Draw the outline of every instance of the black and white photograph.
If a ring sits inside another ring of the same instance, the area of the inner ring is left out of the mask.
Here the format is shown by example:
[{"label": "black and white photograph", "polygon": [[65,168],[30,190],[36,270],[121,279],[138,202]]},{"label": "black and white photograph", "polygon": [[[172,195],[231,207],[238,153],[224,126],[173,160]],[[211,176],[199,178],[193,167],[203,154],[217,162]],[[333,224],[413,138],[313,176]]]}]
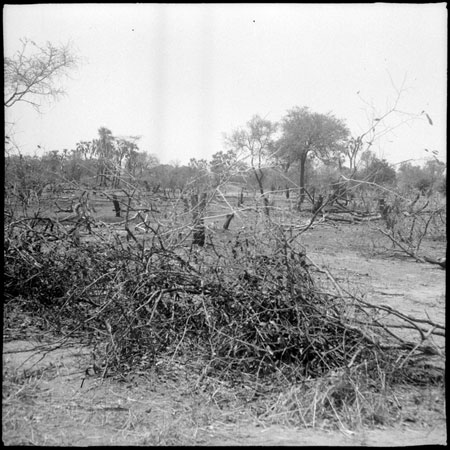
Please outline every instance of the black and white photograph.
[{"label": "black and white photograph", "polygon": [[445,380],[446,354],[446,209],[448,4],[438,3],[43,3],[3,4],[4,104],[3,336],[2,441],[5,446],[323,446],[400,447],[447,444]]}]

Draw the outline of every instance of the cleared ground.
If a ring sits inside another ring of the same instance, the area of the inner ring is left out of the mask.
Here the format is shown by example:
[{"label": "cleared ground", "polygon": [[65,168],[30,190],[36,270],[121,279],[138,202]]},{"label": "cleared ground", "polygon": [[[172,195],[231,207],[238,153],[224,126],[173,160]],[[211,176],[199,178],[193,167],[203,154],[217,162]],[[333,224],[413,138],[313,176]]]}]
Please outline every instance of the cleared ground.
[{"label": "cleared ground", "polygon": [[[3,441],[5,445],[57,445],[61,446],[110,445],[262,445],[398,446],[446,444],[445,398],[442,390],[429,386],[400,389],[397,396],[402,408],[402,416],[393,427],[383,424],[374,429],[330,430],[325,426],[312,429],[281,426],[274,416],[264,421],[258,419],[263,403],[258,401],[247,403],[226,386],[197,383],[187,364],[182,366],[174,361],[164,361],[151,373],[140,373],[123,380],[101,379],[86,373],[91,363],[89,348],[79,346],[76,342],[48,353],[46,343],[27,340],[4,341],[3,354],[4,379],[3,386]],[[393,250],[390,241],[375,229],[381,224],[342,224],[324,221],[316,224],[300,237],[309,257],[319,266],[327,268],[344,289],[361,294],[370,302],[387,304],[415,317],[428,317],[441,324],[445,324],[445,271],[435,265],[419,263]],[[423,240],[424,253],[440,257],[446,255],[443,241]],[[223,236],[234,233],[244,223],[236,216],[227,233],[220,230],[221,222],[214,232]],[[311,216],[304,212],[298,219],[305,222]],[[215,401],[211,401],[211,390],[215,390]],[[212,218],[206,225],[214,227]],[[43,349],[32,349],[44,343]]]}]

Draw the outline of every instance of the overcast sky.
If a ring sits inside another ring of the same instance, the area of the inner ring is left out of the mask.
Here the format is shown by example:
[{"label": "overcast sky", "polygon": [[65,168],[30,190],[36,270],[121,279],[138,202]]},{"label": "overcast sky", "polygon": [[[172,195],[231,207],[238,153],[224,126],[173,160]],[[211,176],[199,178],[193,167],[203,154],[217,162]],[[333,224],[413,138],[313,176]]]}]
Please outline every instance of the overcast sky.
[{"label": "overcast sky", "polygon": [[164,163],[174,162],[187,163],[191,157],[209,159],[217,151],[224,150],[223,135],[246,123],[255,114],[277,122],[293,106],[308,106],[313,112],[330,113],[345,120],[354,136],[366,131],[371,119],[386,112],[392,105],[403,85],[398,110],[418,116],[424,109],[433,121],[432,127],[424,116],[396,128],[406,115],[394,115],[388,126],[396,129],[377,142],[376,153],[394,163],[410,159],[420,160],[430,155],[424,149],[437,150],[439,159],[446,160],[447,50],[447,12],[445,3],[433,4],[90,4],[59,4],[5,5],[4,10],[4,54],[9,57],[20,48],[20,39],[26,37],[38,43],[64,44],[70,40],[84,62],[65,84],[67,95],[57,102],[43,107],[40,115],[28,104],[17,104],[6,111],[6,120],[15,123],[14,139],[24,153],[34,154],[38,144],[45,150],[73,148],[78,141],[96,139],[98,127],[105,126],[118,136],[141,135],[139,148],[155,155]]}]

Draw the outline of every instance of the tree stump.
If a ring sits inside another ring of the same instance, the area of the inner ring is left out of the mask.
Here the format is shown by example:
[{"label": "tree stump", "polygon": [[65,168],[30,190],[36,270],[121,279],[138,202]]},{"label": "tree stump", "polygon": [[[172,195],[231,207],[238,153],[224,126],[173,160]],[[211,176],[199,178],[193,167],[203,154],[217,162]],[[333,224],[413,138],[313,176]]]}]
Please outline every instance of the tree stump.
[{"label": "tree stump", "polygon": [[193,232],[193,240],[192,244],[197,246],[203,247],[205,243],[205,238],[206,234],[204,221],[203,217],[204,211],[206,207],[206,202],[207,194],[203,192],[199,201],[198,194],[194,193],[191,196],[192,213],[194,225]]},{"label": "tree stump", "polygon": [[115,216],[117,217],[121,217],[121,213],[120,204],[118,200],[116,195],[114,195],[112,196],[113,200],[112,201],[114,206]]},{"label": "tree stump", "polygon": [[201,247],[204,247],[205,243],[205,228],[204,221],[203,219],[199,219],[198,223],[195,225],[193,233],[193,245],[197,245]]},{"label": "tree stump", "polygon": [[319,195],[317,200],[318,201],[314,202],[312,210],[313,214],[315,214],[321,207],[323,203],[323,196],[321,195]]},{"label": "tree stump", "polygon": [[245,189],[241,188],[241,191],[239,195],[238,194],[238,199],[237,206],[240,207],[244,202],[244,190]]},{"label": "tree stump", "polygon": [[223,226],[223,229],[227,231],[230,224],[230,223],[234,216],[234,213],[230,213],[232,214],[227,214],[225,222]]}]

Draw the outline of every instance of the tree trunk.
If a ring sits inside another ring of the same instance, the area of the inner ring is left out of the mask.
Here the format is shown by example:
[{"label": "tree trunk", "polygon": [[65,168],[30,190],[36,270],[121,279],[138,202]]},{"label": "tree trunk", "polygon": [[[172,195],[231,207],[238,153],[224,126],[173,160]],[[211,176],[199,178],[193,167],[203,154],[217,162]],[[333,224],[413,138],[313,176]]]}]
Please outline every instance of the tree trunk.
[{"label": "tree trunk", "polygon": [[297,206],[299,211],[301,210],[301,206],[304,201],[305,197],[305,174],[306,162],[306,158],[307,154],[301,156],[300,161],[300,175],[299,184],[300,188],[298,206]]},{"label": "tree trunk", "polygon": [[116,196],[117,195],[113,195],[113,203],[116,217],[121,217],[121,211],[120,204]]},{"label": "tree trunk", "polygon": [[201,247],[205,246],[205,226],[203,216],[206,205],[207,194],[203,192],[199,201],[198,194],[194,193],[191,197],[192,212],[194,225],[193,230],[193,245],[197,245]]},{"label": "tree trunk", "polygon": [[244,190],[242,187],[241,190],[240,194],[238,194],[238,201],[237,206],[240,207],[244,202]]},{"label": "tree trunk", "polygon": [[224,231],[225,230],[228,230],[231,220],[234,218],[234,213],[230,213],[232,214],[227,214],[225,222],[223,226]]},{"label": "tree trunk", "polygon": [[197,245],[201,247],[205,246],[205,229],[204,220],[205,219],[201,218],[194,227],[193,234],[193,245]]},{"label": "tree trunk", "polygon": [[254,169],[254,174],[257,181],[260,193],[263,199],[264,206],[264,210],[265,214],[269,217],[270,213],[269,206],[269,202],[266,196],[265,195],[262,181],[264,176],[264,175],[261,170],[259,175],[257,171],[258,170]]},{"label": "tree trunk", "polygon": [[321,195],[319,195],[317,201],[315,201],[313,205],[312,212],[314,214],[320,209],[323,203],[323,196]]}]

